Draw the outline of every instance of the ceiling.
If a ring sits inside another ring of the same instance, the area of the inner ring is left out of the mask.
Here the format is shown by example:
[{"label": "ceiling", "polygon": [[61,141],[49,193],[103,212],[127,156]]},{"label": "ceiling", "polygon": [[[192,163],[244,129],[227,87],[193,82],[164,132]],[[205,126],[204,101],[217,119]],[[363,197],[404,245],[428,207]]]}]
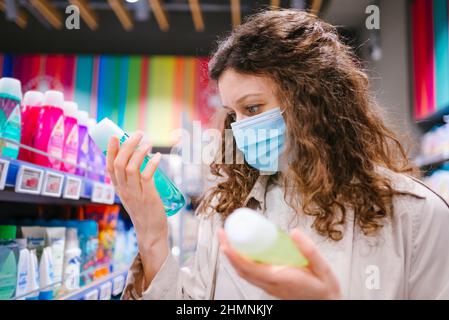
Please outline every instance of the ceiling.
[{"label": "ceiling", "polygon": [[[363,23],[364,10],[369,0],[228,0],[140,0],[132,4],[122,0],[0,0],[0,35],[0,52],[81,53],[138,54],[160,54],[205,55],[210,53],[217,39],[227,33],[248,15],[273,5],[285,8],[293,7],[302,9],[315,10],[326,20],[344,26],[341,30],[346,36],[355,37],[355,29]],[[68,15],[64,12],[69,4],[77,4],[81,12],[81,21],[80,28],[75,30],[67,30],[65,24]]]}]

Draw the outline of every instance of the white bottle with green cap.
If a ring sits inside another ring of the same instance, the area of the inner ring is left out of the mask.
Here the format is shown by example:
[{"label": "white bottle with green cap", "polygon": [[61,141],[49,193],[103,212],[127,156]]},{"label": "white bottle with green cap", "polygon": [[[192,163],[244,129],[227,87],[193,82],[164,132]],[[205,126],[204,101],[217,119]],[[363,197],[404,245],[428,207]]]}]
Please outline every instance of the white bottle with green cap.
[{"label": "white bottle with green cap", "polygon": [[303,256],[289,235],[283,231],[261,214],[249,208],[240,208],[236,210],[226,219],[224,227],[228,239],[231,246],[241,254],[257,262],[275,265],[285,265],[297,267],[306,266],[308,262]]},{"label": "white bottle with green cap", "polygon": [[0,139],[0,154],[7,157],[16,158],[18,157],[21,132],[21,104],[22,96],[21,83],[19,80],[12,78],[0,78],[0,138],[9,139],[7,140]]}]

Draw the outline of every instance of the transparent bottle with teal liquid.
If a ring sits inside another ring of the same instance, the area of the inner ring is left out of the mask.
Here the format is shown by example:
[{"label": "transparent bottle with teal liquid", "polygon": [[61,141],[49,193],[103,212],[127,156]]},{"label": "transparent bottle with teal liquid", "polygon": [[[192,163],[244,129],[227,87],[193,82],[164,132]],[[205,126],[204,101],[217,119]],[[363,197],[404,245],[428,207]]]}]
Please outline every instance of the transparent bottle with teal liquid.
[{"label": "transparent bottle with teal liquid", "polygon": [[[171,216],[177,213],[185,204],[185,199],[183,195],[170,179],[167,177],[163,171],[157,168],[154,174],[153,179],[157,190],[163,203],[167,216]],[[121,145],[130,137],[119,127],[108,118],[104,118],[99,123],[94,126],[89,134],[98,147],[105,153],[110,139],[114,136],[118,137]],[[140,171],[142,172],[151,158],[148,154],[144,159]]]}]

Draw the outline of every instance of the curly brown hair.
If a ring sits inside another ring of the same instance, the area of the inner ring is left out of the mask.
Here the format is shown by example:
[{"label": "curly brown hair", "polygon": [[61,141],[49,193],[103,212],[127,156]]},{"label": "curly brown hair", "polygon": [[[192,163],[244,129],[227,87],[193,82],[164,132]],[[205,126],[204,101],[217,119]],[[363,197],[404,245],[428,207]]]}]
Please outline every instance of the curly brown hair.
[{"label": "curly brown hair", "polygon": [[[386,168],[394,172],[412,172],[406,153],[395,135],[384,125],[376,103],[370,94],[368,78],[350,47],[342,42],[335,27],[304,11],[288,10],[264,11],[254,15],[232,32],[230,36],[220,43],[209,64],[209,76],[217,81],[225,70],[231,69],[239,73],[268,76],[277,84],[276,93],[285,111],[284,116],[287,127],[287,152],[296,156],[288,167],[293,173],[286,182],[294,186],[294,193],[299,194],[304,214],[316,217],[313,226],[319,234],[337,241],[343,237],[342,227],[345,223],[348,208],[354,209],[355,221],[365,235],[375,235],[382,226],[382,219],[393,216],[393,198],[398,192],[393,189],[391,182],[378,168]],[[209,209],[225,218],[234,210],[242,205],[260,174],[247,164],[224,164],[223,160],[211,164],[212,175],[225,178],[206,195],[200,207],[201,212]],[[232,120],[228,115],[224,122],[223,129],[229,129]],[[222,148],[226,149],[224,138]]]}]

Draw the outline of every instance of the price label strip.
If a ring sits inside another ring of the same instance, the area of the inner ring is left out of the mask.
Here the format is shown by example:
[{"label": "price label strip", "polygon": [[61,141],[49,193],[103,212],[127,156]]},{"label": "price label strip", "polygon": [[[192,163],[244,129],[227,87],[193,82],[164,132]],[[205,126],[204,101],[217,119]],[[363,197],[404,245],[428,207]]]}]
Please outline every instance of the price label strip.
[{"label": "price label strip", "polygon": [[104,184],[98,182],[94,182],[92,190],[91,200],[92,202],[101,203],[103,202]]},{"label": "price label strip", "polygon": [[115,296],[119,295],[122,293],[125,283],[125,277],[122,275],[118,276],[113,279],[113,287],[112,294]]},{"label": "price label strip", "polygon": [[78,178],[69,176],[67,176],[64,191],[63,198],[68,199],[79,200],[80,198],[82,184],[82,180]]},{"label": "price label strip", "polygon": [[22,165],[19,169],[16,179],[15,191],[19,193],[36,194],[40,194],[44,175],[44,171],[40,169],[26,165]]},{"label": "price label strip", "polygon": [[9,162],[8,160],[0,159],[0,190],[4,190],[7,176],[9,167]]},{"label": "price label strip", "polygon": [[54,172],[48,171],[45,174],[42,190],[42,195],[53,197],[60,197],[62,193],[63,184],[64,180],[64,175],[60,174]]},{"label": "price label strip", "polygon": [[99,296],[99,291],[98,289],[94,289],[85,294],[83,301],[84,300],[98,300]]},{"label": "price label strip", "polygon": [[99,300],[109,300],[111,299],[112,289],[112,283],[109,281],[100,286],[100,295]]},{"label": "price label strip", "polygon": [[103,197],[102,202],[106,204],[113,204],[115,199],[115,190],[113,186],[111,185],[104,185],[103,190]]}]

